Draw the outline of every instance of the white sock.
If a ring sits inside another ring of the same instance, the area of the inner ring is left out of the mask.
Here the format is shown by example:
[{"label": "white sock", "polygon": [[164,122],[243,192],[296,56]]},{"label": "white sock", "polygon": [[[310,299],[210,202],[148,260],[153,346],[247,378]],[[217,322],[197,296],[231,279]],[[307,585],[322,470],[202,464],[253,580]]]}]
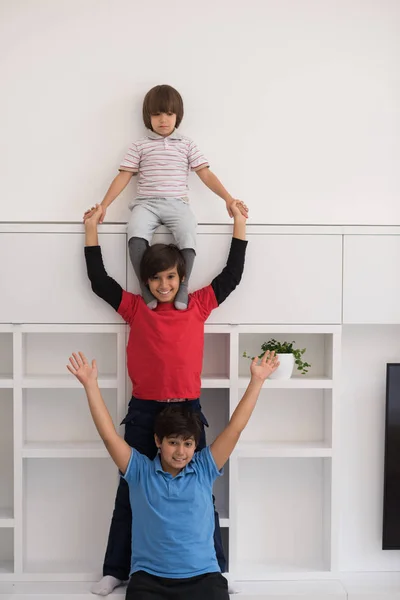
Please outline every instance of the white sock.
[{"label": "white sock", "polygon": [[91,588],[91,592],[98,595],[105,596],[109,595],[115,588],[123,584],[123,581],[112,576],[107,575],[103,577],[100,581],[93,584]]},{"label": "white sock", "polygon": [[231,578],[229,574],[227,573],[222,573],[223,576],[227,579],[228,585],[228,593],[231,594],[235,594],[240,593],[241,590]]}]

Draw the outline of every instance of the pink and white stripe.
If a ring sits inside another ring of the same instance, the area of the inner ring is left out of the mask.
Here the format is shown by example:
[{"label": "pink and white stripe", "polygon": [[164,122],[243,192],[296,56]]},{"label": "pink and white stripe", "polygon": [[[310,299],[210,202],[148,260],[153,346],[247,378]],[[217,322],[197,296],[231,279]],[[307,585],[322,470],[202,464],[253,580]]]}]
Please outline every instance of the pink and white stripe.
[{"label": "pink and white stripe", "polygon": [[132,144],[119,167],[120,171],[130,171],[138,175],[137,197],[174,197],[188,199],[188,178],[189,170],[196,171],[210,165],[195,143],[187,137],[181,135],[175,130],[169,137],[163,137],[149,130],[147,136]]}]

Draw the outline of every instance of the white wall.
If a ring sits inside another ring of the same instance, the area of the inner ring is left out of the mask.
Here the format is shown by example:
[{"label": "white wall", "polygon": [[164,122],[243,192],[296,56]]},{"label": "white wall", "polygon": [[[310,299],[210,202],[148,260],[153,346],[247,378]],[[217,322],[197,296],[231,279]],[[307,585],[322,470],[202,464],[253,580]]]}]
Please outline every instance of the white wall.
[{"label": "white wall", "polygon": [[400,362],[400,326],[344,326],[342,337],[342,386],[341,411],[341,487],[342,524],[340,554],[340,569],[346,571],[382,571],[399,570],[400,558],[400,551],[382,551],[383,477],[384,455],[384,434],[386,387],[386,362]]},{"label": "white wall", "polygon": [[[0,24],[0,75],[3,89],[0,99],[0,143],[1,221],[79,221],[84,208],[101,199],[130,141],[142,134],[140,109],[144,93],[156,83],[170,83],[181,91],[187,108],[181,131],[195,139],[209,157],[212,167],[233,194],[246,200],[251,210],[251,223],[400,224],[399,192],[400,124],[399,106],[400,4],[397,0],[224,0],[190,3],[183,0],[140,2],[130,0],[17,0],[2,4]],[[380,550],[381,531],[385,362],[399,358],[398,329],[344,327],[342,440],[343,511],[341,553],[343,570],[398,570],[400,553]],[[222,204],[192,176],[192,202],[200,223],[228,222]],[[128,202],[134,191],[133,183],[109,212],[109,220],[126,221]]]},{"label": "white wall", "polygon": [[[3,90],[0,99],[0,176],[2,195],[2,221],[79,221],[84,208],[102,198],[129,143],[142,134],[140,108],[144,94],[153,84],[170,83],[178,88],[185,99],[186,113],[181,130],[196,140],[229,190],[249,203],[252,223],[346,223],[389,224],[400,223],[399,193],[400,125],[399,109],[400,3],[394,0],[204,0],[200,3],[181,0],[142,2],[131,0],[17,0],[2,3],[0,31],[0,78]],[[192,175],[192,201],[200,223],[228,222],[223,205]],[[135,191],[132,184],[109,213],[109,220],[126,221],[128,201]]]}]

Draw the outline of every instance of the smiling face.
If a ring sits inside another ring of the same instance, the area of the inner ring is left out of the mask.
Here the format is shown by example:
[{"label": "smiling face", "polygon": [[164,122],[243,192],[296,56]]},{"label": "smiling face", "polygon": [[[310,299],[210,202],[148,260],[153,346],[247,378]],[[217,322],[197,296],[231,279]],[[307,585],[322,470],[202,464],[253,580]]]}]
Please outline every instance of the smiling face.
[{"label": "smiling face", "polygon": [[176,265],[166,270],[158,273],[148,279],[147,283],[151,292],[158,302],[165,303],[172,303],[174,300],[178,292],[180,284],[180,279]]},{"label": "smiling face", "polygon": [[162,442],[155,434],[155,441],[157,446],[160,450],[161,463],[163,470],[175,476],[192,460],[196,446],[194,438],[192,437],[185,439],[181,436],[177,436],[171,435],[162,439]]}]

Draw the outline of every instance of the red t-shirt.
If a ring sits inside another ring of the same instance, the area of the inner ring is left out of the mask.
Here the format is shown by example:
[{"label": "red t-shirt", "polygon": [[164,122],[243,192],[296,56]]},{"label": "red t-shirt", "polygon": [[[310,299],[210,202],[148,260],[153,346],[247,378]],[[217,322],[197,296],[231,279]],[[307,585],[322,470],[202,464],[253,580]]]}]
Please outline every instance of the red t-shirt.
[{"label": "red t-shirt", "polygon": [[154,311],[146,306],[141,296],[123,291],[122,299],[117,311],[130,326],[129,338],[127,348],[127,370],[133,385],[132,395],[139,399],[162,400],[173,398],[183,398],[194,399],[200,396],[204,341],[204,323],[210,314],[218,305],[213,288],[210,285],[189,295],[188,309],[184,311],[177,310],[173,303],[159,303]]}]

